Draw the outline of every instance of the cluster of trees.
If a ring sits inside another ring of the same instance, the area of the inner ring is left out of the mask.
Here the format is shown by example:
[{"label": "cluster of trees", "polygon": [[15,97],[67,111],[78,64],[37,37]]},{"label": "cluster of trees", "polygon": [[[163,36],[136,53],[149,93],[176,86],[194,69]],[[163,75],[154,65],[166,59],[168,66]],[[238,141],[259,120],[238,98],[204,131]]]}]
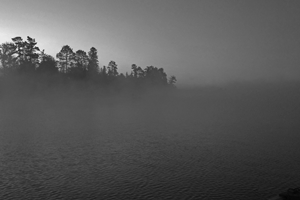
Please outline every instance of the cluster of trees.
[{"label": "cluster of trees", "polygon": [[40,50],[37,46],[37,42],[32,38],[28,36],[25,41],[20,37],[16,37],[12,38],[12,42],[7,42],[0,45],[1,76],[7,77],[14,75],[30,74],[36,77],[41,76],[54,77],[71,81],[77,81],[82,80],[92,82],[103,86],[112,85],[151,86],[172,86],[173,88],[176,81],[176,77],[172,76],[168,78],[166,73],[163,68],[148,66],[144,69],[143,69],[135,64],[132,64],[130,73],[123,74],[118,72],[118,66],[115,61],[110,61],[107,66],[99,67],[99,63],[97,49],[92,47],[87,54],[84,50],[77,50],[75,53],[72,48],[68,45],[63,46],[59,53],[57,53],[56,58],[44,53],[44,50]]}]

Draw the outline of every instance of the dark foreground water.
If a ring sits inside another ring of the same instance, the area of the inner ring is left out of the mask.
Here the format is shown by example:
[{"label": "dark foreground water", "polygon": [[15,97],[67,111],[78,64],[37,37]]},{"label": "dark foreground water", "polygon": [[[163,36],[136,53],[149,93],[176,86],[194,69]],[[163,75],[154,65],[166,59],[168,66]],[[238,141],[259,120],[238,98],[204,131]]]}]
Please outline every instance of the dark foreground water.
[{"label": "dark foreground water", "polygon": [[153,199],[241,199],[245,200],[264,199],[274,196],[290,187],[300,186],[300,117],[299,96],[292,93],[255,93],[253,97],[251,92],[238,93],[234,92],[187,92],[182,95],[161,99],[157,97],[153,98],[97,101],[91,98],[75,100],[47,100],[40,98],[13,100],[2,100],[0,118],[0,199]]}]

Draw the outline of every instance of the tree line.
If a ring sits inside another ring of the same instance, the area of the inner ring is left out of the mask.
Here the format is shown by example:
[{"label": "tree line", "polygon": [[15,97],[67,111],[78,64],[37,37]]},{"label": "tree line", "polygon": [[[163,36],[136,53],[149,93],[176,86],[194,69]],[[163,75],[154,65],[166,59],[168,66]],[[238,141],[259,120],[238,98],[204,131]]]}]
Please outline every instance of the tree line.
[{"label": "tree line", "polygon": [[82,50],[75,51],[68,45],[64,45],[60,51],[56,54],[56,58],[47,54],[37,46],[37,42],[32,38],[28,36],[26,41],[19,37],[12,38],[12,42],[5,42],[0,45],[0,58],[2,67],[0,69],[1,77],[22,76],[29,76],[37,81],[45,81],[45,79],[54,81],[63,80],[64,83],[69,82],[88,82],[101,87],[145,87],[175,87],[176,77],[172,76],[168,77],[164,69],[152,66],[148,66],[143,69],[135,64],[132,64],[130,73],[118,73],[118,64],[114,61],[110,61],[107,66],[99,67],[98,53],[95,47],[90,48],[89,53]]}]

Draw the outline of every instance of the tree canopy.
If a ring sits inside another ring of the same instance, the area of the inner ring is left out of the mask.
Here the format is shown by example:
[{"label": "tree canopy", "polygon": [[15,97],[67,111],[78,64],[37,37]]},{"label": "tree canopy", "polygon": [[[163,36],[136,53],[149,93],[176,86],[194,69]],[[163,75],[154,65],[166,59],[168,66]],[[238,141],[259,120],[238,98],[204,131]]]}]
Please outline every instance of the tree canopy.
[{"label": "tree canopy", "polygon": [[[146,89],[148,87],[167,87],[174,88],[177,80],[175,76],[171,76],[168,78],[164,69],[151,66],[146,66],[143,70],[143,68],[134,64],[131,65],[131,71],[124,74],[118,72],[118,64],[113,60],[109,62],[107,66],[99,67],[98,52],[95,47],[91,47],[88,53],[80,49],[74,52],[72,48],[68,45],[64,45],[56,55],[56,59],[50,55],[46,54],[37,47],[37,43],[34,38],[28,36],[26,42],[20,36],[12,38],[12,42],[7,42],[0,45],[0,56],[1,66],[0,68],[2,76],[8,78],[13,75],[17,75],[22,76],[22,74],[31,75],[30,77],[40,77],[43,73],[43,77],[48,76],[47,80],[54,82],[66,84],[71,81],[75,81],[93,82],[94,85],[101,88],[106,87],[124,88],[129,87],[133,88],[137,87]],[[44,80],[42,79],[36,78],[36,82]]]}]

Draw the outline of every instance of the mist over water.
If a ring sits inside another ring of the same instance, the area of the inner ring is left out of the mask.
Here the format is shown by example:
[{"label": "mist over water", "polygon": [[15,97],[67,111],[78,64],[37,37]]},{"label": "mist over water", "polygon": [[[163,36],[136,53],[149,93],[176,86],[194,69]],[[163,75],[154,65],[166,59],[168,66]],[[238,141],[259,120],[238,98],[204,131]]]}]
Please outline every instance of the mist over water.
[{"label": "mist over water", "polygon": [[299,164],[300,118],[300,83],[287,83],[285,84],[238,84],[221,87],[208,87],[167,91],[156,91],[140,93],[122,93],[98,94],[78,92],[63,94],[57,91],[42,94],[9,90],[9,92],[2,90],[0,104],[0,199],[213,199],[264,199],[274,196],[290,187],[300,186]]},{"label": "mist over water", "polygon": [[267,0],[263,1],[183,0],[144,1],[138,0],[83,1],[77,0],[52,1],[30,0],[0,0],[0,200],[67,199],[158,199],[251,200],[271,198],[288,189],[300,187],[300,133],[300,44],[300,1]]}]

